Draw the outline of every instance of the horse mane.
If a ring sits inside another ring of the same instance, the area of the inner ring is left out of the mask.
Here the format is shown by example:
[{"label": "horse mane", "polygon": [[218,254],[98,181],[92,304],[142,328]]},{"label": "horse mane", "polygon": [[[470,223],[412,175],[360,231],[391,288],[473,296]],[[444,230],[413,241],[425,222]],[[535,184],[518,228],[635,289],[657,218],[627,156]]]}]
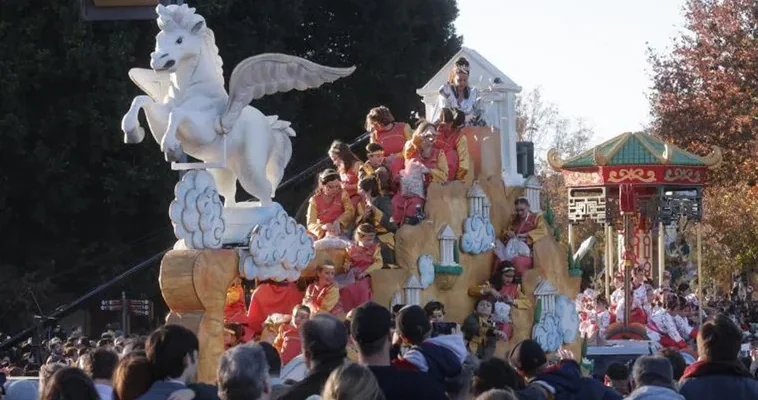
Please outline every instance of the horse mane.
[{"label": "horse mane", "polygon": [[[189,7],[185,4],[180,5],[158,6],[157,9],[158,15],[157,22],[158,26],[162,31],[169,32],[176,30],[180,30],[191,31],[195,24],[199,22],[205,22],[204,18],[195,12],[195,8]],[[212,54],[208,55],[203,52],[204,56],[212,56],[216,67],[215,71],[223,86],[223,61],[219,55],[219,50],[215,42],[215,36],[212,30],[206,25],[203,40],[204,47],[209,50]]]}]

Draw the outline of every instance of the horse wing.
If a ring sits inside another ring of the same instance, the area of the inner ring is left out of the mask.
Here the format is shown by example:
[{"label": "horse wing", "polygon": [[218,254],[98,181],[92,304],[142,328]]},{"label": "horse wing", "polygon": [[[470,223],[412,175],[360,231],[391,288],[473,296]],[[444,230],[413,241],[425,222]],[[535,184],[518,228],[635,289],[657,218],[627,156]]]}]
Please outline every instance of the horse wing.
[{"label": "horse wing", "polygon": [[267,53],[248,58],[239,63],[232,72],[229,85],[229,99],[226,109],[221,118],[221,126],[225,132],[229,132],[245,107],[253,100],[261,98],[269,94],[289,91],[293,89],[304,90],[318,87],[325,83],[333,82],[340,78],[348,76],[354,72],[355,67],[343,68],[329,67],[317,64],[299,57],[276,53]]},{"label": "horse wing", "polygon": [[170,83],[169,73],[165,71],[155,71],[151,69],[137,68],[133,68],[129,70],[129,76],[132,81],[155,102],[162,102],[163,100],[168,94]]}]

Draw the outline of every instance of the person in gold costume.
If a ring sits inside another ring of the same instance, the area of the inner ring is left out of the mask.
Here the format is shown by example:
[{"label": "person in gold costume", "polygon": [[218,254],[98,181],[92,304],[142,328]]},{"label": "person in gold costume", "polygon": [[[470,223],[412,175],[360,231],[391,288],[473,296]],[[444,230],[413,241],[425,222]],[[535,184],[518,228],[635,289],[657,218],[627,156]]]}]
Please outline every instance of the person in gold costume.
[{"label": "person in gold costume", "polygon": [[[513,240],[518,240],[524,243],[531,249],[534,243],[543,237],[548,234],[547,224],[542,213],[534,213],[530,211],[530,204],[526,198],[520,197],[514,201],[515,209],[515,214],[510,226],[503,236],[503,241],[508,247],[508,241]],[[533,259],[531,251],[529,255],[520,254],[513,256],[509,259],[505,257],[505,261],[510,261],[513,265],[516,271],[517,276],[521,277],[528,270],[532,268],[533,264]]]}]

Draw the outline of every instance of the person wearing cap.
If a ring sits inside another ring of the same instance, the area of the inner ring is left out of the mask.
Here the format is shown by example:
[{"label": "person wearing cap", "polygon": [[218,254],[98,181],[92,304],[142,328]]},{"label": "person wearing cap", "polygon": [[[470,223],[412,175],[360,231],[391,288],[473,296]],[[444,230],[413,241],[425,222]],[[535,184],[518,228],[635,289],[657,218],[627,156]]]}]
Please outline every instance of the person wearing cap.
[{"label": "person wearing cap", "polygon": [[415,370],[427,373],[435,380],[443,384],[446,379],[454,377],[461,373],[462,365],[468,354],[463,337],[460,333],[431,337],[432,327],[428,317],[424,309],[417,305],[409,305],[400,310],[396,319],[397,328],[396,332],[401,343],[411,347],[403,356],[393,361],[393,365],[399,368]]},{"label": "person wearing cap", "polygon": [[391,365],[390,351],[391,345],[392,315],[385,307],[373,302],[367,302],[353,310],[350,330],[352,338],[357,345],[359,354],[359,363],[369,368],[374,374],[386,399],[439,400],[447,399],[443,386],[431,378],[428,374],[418,371],[397,369]]},{"label": "person wearing cap", "polygon": [[665,357],[657,356],[640,356],[634,363],[632,376],[635,389],[626,399],[629,400],[684,400],[684,397],[677,393],[674,384],[672,367],[669,361]]},{"label": "person wearing cap", "polygon": [[742,343],[742,331],[726,314],[719,314],[715,318],[704,323],[697,335],[698,361],[686,368],[682,377],[679,382],[679,392],[688,400],[718,400],[722,399],[737,400],[758,399],[758,381],[738,358]]},{"label": "person wearing cap", "polygon": [[554,363],[548,363],[546,354],[539,344],[534,340],[528,339],[519,343],[512,349],[509,359],[511,364],[526,378],[530,385],[536,385],[541,387],[550,394],[549,398],[556,400],[578,399],[587,400],[622,400],[621,396],[613,390],[604,386],[600,381],[582,376],[579,365],[568,352],[560,351],[561,361]]},{"label": "person wearing cap", "polygon": [[347,192],[342,189],[340,174],[335,169],[327,169],[320,174],[318,180],[318,186],[314,194],[309,200],[306,221],[308,232],[316,239],[321,239],[328,235],[337,237],[347,231],[354,219],[354,207]]}]

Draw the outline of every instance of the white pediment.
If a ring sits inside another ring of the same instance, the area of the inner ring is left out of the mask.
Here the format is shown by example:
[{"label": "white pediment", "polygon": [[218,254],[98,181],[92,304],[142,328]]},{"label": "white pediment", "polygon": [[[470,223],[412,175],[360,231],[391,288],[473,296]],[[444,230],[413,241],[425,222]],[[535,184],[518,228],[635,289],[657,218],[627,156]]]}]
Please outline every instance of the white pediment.
[{"label": "white pediment", "polygon": [[417,90],[417,94],[422,96],[432,94],[436,94],[441,86],[448,81],[449,74],[456,60],[460,57],[464,57],[469,61],[471,69],[469,80],[469,85],[478,89],[483,90],[489,87],[493,82],[495,78],[499,78],[501,81],[502,88],[509,91],[520,92],[521,88],[506,75],[475,50],[463,46],[460,51],[453,56],[423,87]]},{"label": "white pediment", "polygon": [[557,289],[546,279],[542,279],[535,289],[534,294],[536,296],[554,296],[558,294]]}]

